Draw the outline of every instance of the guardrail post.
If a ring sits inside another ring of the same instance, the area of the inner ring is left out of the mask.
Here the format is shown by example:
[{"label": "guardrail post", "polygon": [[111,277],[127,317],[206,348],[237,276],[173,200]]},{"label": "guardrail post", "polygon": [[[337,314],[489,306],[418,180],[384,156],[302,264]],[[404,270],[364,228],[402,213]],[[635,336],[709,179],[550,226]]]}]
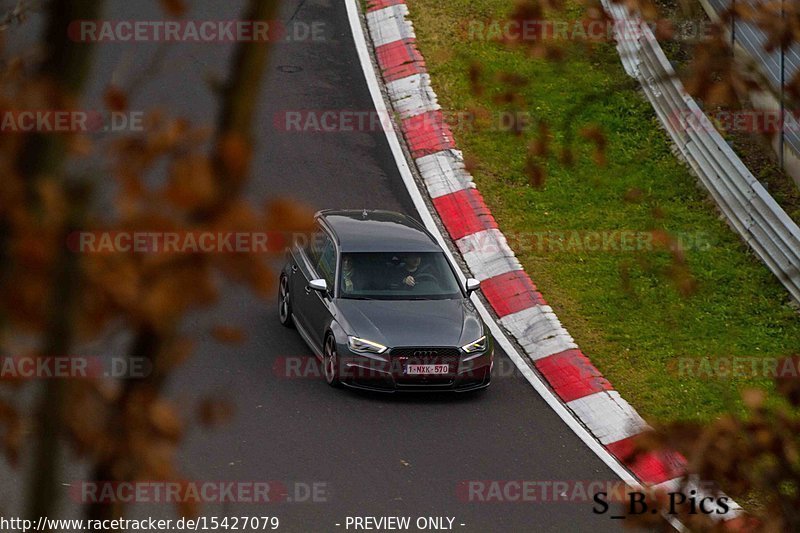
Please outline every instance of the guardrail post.
[{"label": "guardrail post", "polygon": [[[784,39],[781,39],[780,79],[780,124],[781,128],[780,132],[779,149],[779,156],[780,166],[782,170],[785,170],[784,152],[785,138],[785,44]],[[782,24],[785,24],[785,0],[781,0],[781,14]]]}]

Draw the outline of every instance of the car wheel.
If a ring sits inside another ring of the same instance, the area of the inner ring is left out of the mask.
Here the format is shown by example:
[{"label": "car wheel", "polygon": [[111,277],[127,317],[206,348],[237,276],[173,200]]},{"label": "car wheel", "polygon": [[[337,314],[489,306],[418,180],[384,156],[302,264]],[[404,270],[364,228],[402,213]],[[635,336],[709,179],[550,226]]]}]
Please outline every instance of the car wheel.
[{"label": "car wheel", "polygon": [[326,337],[324,345],[323,362],[323,370],[325,378],[328,384],[333,387],[338,387],[341,385],[339,369],[339,361],[334,336],[329,334]]},{"label": "car wheel", "polygon": [[279,291],[279,318],[282,325],[286,327],[293,327],[294,323],[292,313],[289,289],[289,285],[288,278],[284,275],[280,276]]}]

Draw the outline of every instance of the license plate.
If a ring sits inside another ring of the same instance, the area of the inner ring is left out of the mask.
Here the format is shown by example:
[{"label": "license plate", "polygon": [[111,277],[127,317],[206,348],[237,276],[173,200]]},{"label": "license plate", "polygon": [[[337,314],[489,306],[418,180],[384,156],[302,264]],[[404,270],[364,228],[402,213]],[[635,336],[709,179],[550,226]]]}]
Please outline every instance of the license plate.
[{"label": "license plate", "polygon": [[406,366],[406,374],[411,375],[443,375],[449,373],[449,365],[445,364],[411,364]]}]

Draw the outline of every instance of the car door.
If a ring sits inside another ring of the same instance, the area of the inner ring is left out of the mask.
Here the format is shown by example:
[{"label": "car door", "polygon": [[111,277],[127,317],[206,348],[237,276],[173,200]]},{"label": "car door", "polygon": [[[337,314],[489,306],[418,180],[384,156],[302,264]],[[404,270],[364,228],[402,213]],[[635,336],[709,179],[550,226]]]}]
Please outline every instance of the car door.
[{"label": "car door", "polygon": [[329,296],[310,289],[309,282],[314,279],[326,279],[332,292],[333,286],[333,279],[329,272],[327,277],[320,272],[320,263],[326,266],[330,264],[330,257],[333,253],[335,266],[335,247],[331,238],[325,231],[319,229],[311,237],[307,245],[303,247],[296,246],[293,253],[297,270],[292,276],[293,313],[303,332],[317,349],[321,351],[324,331],[324,318],[327,312],[330,301]]},{"label": "car door", "polygon": [[311,290],[308,294],[307,311],[309,323],[311,326],[310,335],[319,348],[323,346],[325,330],[332,314],[331,306],[336,274],[337,258],[336,246],[331,238],[327,237],[323,242],[315,269],[317,277],[325,280],[328,287],[328,292],[323,292]]},{"label": "car door", "polygon": [[309,241],[305,243],[297,243],[292,249],[292,259],[290,287],[292,299],[292,310],[295,321],[304,334],[309,328],[306,308],[308,301],[306,294],[306,289],[310,280],[316,279],[314,264],[319,256],[321,239],[324,235],[319,229],[311,235]]}]

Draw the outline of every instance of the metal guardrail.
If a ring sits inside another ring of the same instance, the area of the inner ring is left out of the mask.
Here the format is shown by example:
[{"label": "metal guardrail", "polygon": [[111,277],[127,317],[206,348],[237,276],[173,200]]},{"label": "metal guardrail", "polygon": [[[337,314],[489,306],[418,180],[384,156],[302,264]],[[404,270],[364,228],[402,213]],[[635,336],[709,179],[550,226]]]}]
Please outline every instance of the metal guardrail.
[{"label": "metal guardrail", "polygon": [[684,157],[712,196],[728,222],[784,285],[796,301],[800,302],[800,229],[755,178],[714,127],[706,115],[686,91],[649,27],[637,16],[631,15],[622,4],[615,4],[608,0],[602,0],[604,7],[614,19],[617,48],[626,72],[639,81],[661,122]]},{"label": "metal guardrail", "polygon": [[[800,68],[800,43],[793,43],[788,47],[778,47],[770,52],[765,47],[767,36],[759,27],[752,23],[735,18],[726,24],[732,48],[737,55],[743,54],[756,64],[763,74],[771,90],[751,91],[750,96],[753,103],[767,111],[776,113],[781,119],[780,127],[771,143],[779,158],[780,165],[794,180],[800,188],[800,125],[796,109],[784,109],[780,102],[785,102],[785,81],[793,79]],[[771,0],[698,0],[701,6],[714,22],[721,22],[721,16],[735,6],[743,6],[756,10],[763,9],[763,4]],[[781,6],[785,6],[788,0],[783,0]]]}]

